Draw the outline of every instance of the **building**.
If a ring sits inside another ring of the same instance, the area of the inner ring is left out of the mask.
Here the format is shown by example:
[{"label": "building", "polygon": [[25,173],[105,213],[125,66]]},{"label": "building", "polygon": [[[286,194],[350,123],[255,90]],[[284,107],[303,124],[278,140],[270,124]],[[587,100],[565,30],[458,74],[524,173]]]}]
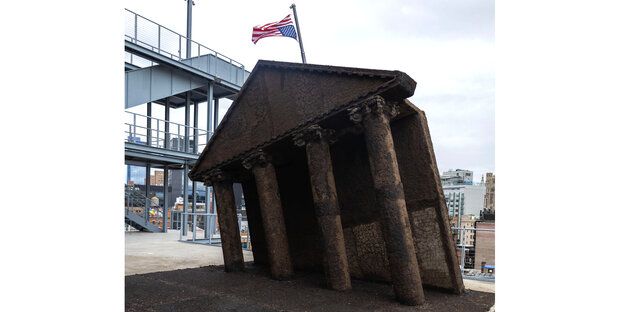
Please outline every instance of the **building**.
[{"label": "building", "polygon": [[150,175],[150,185],[155,185],[153,186],[160,185],[164,185],[164,171],[160,170],[156,170],[154,173],[154,175]]},{"label": "building", "polygon": [[495,175],[492,173],[486,173],[486,178],[485,182],[486,192],[484,198],[484,204],[483,219],[490,220],[494,220],[495,208]]},{"label": "building", "polygon": [[[463,265],[464,269],[474,269],[475,251],[475,230],[452,230],[453,236],[456,246],[457,258],[460,259],[464,254]],[[461,215],[461,229],[474,229],[477,217],[473,215]],[[458,216],[453,216],[448,219],[450,220],[451,228],[458,228]]]},{"label": "building", "polygon": [[[473,215],[462,215],[461,218],[461,228],[467,229],[471,229],[475,228],[475,224],[477,221],[477,217]],[[474,231],[466,231],[465,240],[465,245],[470,246],[474,246],[474,240],[475,238]],[[449,217],[450,225],[451,223],[451,228],[457,228],[458,220],[458,216]],[[461,243],[461,234],[456,235],[455,239],[458,245],[462,244]],[[459,231],[453,231],[454,234]]]},{"label": "building", "polygon": [[479,183],[475,184],[468,184],[459,183],[455,184],[443,184],[443,190],[447,205],[449,216],[470,215],[480,217],[484,202],[483,201],[485,194],[485,185]]},{"label": "building", "polygon": [[457,184],[461,183],[468,184],[472,184],[473,180],[473,172],[469,170],[459,169],[454,170],[450,170],[445,172],[444,171],[441,177],[442,184]]},{"label": "building", "polygon": [[493,273],[495,264],[495,231],[479,231],[479,229],[495,230],[495,223],[492,221],[477,221],[475,224],[477,229],[475,237],[475,269],[479,270],[483,273]]}]

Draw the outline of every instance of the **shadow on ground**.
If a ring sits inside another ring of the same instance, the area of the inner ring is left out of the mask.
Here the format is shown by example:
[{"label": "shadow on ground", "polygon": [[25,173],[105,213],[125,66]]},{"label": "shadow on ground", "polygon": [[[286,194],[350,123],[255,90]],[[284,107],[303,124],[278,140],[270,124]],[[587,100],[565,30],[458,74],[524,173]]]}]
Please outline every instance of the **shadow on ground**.
[{"label": "shadow on ground", "polygon": [[495,294],[468,290],[460,296],[433,290],[425,290],[426,305],[415,307],[401,305],[395,301],[391,285],[353,280],[353,290],[346,292],[336,292],[325,288],[323,275],[319,273],[297,272],[296,277],[288,281],[277,281],[270,279],[268,268],[247,263],[245,273],[225,273],[222,266],[214,266],[127,276],[125,278],[125,303],[126,311],[487,311],[494,303]]}]

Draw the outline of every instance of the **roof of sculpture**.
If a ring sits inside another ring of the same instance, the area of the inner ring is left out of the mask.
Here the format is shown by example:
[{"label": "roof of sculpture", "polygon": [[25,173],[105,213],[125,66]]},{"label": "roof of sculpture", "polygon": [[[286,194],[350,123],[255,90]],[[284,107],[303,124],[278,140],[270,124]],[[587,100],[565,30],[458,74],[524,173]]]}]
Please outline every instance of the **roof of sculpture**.
[{"label": "roof of sculpture", "polygon": [[239,159],[252,151],[269,145],[305,127],[337,114],[349,107],[374,95],[380,95],[389,100],[401,101],[412,95],[417,83],[404,72],[282,62],[259,60],[188,176],[196,180],[200,179],[202,174],[208,171],[225,165],[234,160]]}]

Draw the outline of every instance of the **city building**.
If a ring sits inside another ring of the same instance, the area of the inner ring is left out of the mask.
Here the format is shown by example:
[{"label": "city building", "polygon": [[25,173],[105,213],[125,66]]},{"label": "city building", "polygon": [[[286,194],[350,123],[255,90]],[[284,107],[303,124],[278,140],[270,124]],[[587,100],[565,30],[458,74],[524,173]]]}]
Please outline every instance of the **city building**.
[{"label": "city building", "polygon": [[458,184],[462,183],[467,184],[472,184],[473,180],[473,172],[469,170],[459,169],[451,170],[444,172],[441,176],[442,185],[447,184]]},{"label": "city building", "polygon": [[[451,226],[454,240],[456,244],[456,251],[458,259],[462,259],[462,253],[464,256],[464,269],[474,269],[475,251],[475,230],[457,230],[459,216],[453,216],[449,218]],[[474,229],[477,217],[473,215],[461,215],[461,229]]]},{"label": "city building", "polygon": [[482,216],[482,219],[489,220],[494,220],[495,210],[495,175],[492,173],[486,173],[486,178],[485,182],[486,192],[484,198],[484,208]]},{"label": "city building", "polygon": [[[477,221],[475,224],[477,231],[475,237],[475,269],[479,270],[483,273],[494,273],[495,265],[495,233],[493,230],[495,229],[495,223],[492,221]],[[492,231],[479,231],[479,229],[483,229],[492,230]]]},{"label": "city building", "polygon": [[443,184],[443,190],[450,218],[451,217],[460,215],[471,215],[480,218],[481,212],[483,208],[485,192],[485,185],[480,183],[472,184],[457,183],[455,184]]},{"label": "city building", "polygon": [[150,185],[155,185],[153,186],[160,185],[164,185],[164,171],[160,170],[156,170],[154,173],[154,175],[150,175]]},{"label": "city building", "polygon": [[[475,228],[475,224],[477,221],[477,217],[473,215],[462,215],[461,218],[461,228],[467,229],[471,229]],[[475,238],[474,231],[466,231],[465,240],[465,245],[470,246],[474,246],[474,240]],[[453,216],[448,218],[451,224],[451,228],[458,228],[457,223],[458,225],[458,216]],[[456,241],[459,246],[461,243],[461,234],[456,235]],[[454,231],[455,234],[458,231]]]}]

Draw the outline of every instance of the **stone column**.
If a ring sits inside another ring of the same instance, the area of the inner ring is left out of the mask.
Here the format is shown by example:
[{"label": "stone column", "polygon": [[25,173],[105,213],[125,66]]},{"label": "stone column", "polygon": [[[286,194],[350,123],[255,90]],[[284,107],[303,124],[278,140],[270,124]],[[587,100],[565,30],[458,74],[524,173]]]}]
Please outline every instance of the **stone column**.
[{"label": "stone column", "polygon": [[393,103],[386,103],[382,97],[374,96],[363,103],[349,110],[349,117],[353,122],[362,123],[375,191],[376,202],[380,210],[384,226],[385,240],[394,292],[401,303],[409,305],[417,305],[425,303],[424,297],[407,208],[391,131],[389,122],[391,118],[398,114],[398,107]]},{"label": "stone column", "polygon": [[260,207],[262,220],[264,229],[271,274],[274,279],[281,280],[289,278],[294,275],[294,271],[290,254],[286,229],[275,170],[268,155],[260,150],[251,155],[243,161],[243,166],[247,169],[251,169],[255,179]]},{"label": "stone column", "polygon": [[331,134],[329,130],[321,129],[318,125],[314,125],[294,136],[294,143],[298,146],[305,146],[316,216],[321,232],[324,256],[324,263],[327,286],[331,289],[342,291],[351,289],[351,283],[345,246],[339,206],[336,191],[329,145],[326,137]]},{"label": "stone column", "polygon": [[209,173],[207,182],[212,184],[216,199],[217,205],[218,220],[225,267],[226,272],[244,271],[244,262],[241,243],[240,230],[238,227],[238,220],[235,203],[233,188],[233,184],[230,176],[218,169]]}]

